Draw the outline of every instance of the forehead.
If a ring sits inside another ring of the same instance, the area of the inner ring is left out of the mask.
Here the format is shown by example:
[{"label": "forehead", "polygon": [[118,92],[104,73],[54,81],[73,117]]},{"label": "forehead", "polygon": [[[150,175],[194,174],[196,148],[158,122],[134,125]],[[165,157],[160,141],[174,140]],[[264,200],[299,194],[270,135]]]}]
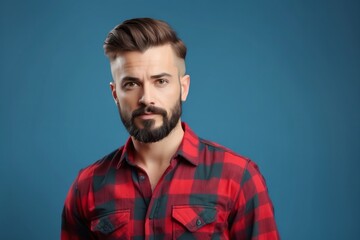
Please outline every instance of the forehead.
[{"label": "forehead", "polygon": [[178,58],[175,54],[174,51],[170,45],[164,45],[162,46],[152,47],[143,52],[134,51],[122,53],[116,56],[111,62],[111,69],[114,77],[119,77],[119,75],[130,74],[134,75],[147,73],[152,74],[156,74],[156,72],[160,71],[164,72],[169,71],[177,71],[177,66]]}]

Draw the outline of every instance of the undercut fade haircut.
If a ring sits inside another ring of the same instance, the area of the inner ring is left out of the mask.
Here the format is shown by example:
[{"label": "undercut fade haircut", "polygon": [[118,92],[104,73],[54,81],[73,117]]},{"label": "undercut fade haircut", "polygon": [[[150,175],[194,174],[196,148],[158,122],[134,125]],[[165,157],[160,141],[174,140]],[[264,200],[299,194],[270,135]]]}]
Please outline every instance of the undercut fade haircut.
[{"label": "undercut fade haircut", "polygon": [[110,60],[113,60],[117,55],[125,52],[136,51],[143,52],[152,47],[161,46],[169,43],[178,57],[185,60],[187,50],[185,45],[182,40],[178,37],[176,33],[166,22],[159,20],[148,18],[136,18],[134,19],[127,20],[117,26],[110,32],[105,40],[103,47],[106,54]]}]

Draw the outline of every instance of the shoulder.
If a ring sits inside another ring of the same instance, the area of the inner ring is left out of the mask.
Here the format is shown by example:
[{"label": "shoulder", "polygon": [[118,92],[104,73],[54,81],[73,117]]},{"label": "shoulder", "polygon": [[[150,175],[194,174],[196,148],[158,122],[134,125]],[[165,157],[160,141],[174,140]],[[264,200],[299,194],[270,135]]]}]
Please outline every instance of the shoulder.
[{"label": "shoulder", "polygon": [[123,146],[119,148],[106,155],[99,159],[95,162],[87,166],[79,171],[76,181],[76,186],[82,188],[86,186],[84,185],[89,185],[93,181],[94,177],[100,176],[105,174],[108,170],[112,168],[116,168],[117,164],[118,164],[123,150]]},{"label": "shoulder", "polygon": [[190,161],[195,164],[203,164],[209,166],[214,166],[214,164],[219,164],[217,167],[227,166],[236,168],[237,173],[238,171],[245,168],[251,160],[248,158],[243,156],[224,146],[213,141],[208,140],[200,137],[185,123],[183,123],[183,127],[185,131],[183,142],[180,148],[182,155]]},{"label": "shoulder", "polygon": [[[248,196],[254,196],[257,192],[266,190],[265,180],[261,174],[259,169],[256,163],[247,157],[241,155],[234,151],[215,142],[199,138],[199,147],[200,157],[199,166],[203,165],[208,167],[214,175],[221,179],[221,184],[230,185],[235,192],[234,199],[237,199],[240,193],[246,194]],[[202,167],[200,169],[204,168],[206,171],[206,168]]]},{"label": "shoulder", "polygon": [[257,164],[252,160],[237,153],[232,150],[217,143],[203,139],[199,139],[200,146],[203,150],[206,159],[212,159],[210,164],[218,169],[221,168],[221,178],[224,179],[235,180],[238,186],[243,192],[243,194],[250,198],[254,196],[259,193],[266,193],[260,197],[267,197],[267,190],[266,181],[261,173],[259,168]]},{"label": "shoulder", "polygon": [[228,179],[232,181],[236,181],[238,184],[243,183],[244,179],[249,175],[254,175],[258,168],[256,164],[250,159],[226,147],[215,142],[199,138],[199,143],[198,147],[199,151],[199,164],[202,164],[214,170],[223,179]]},{"label": "shoulder", "polygon": [[200,151],[205,151],[209,157],[209,152],[212,152],[216,161],[220,161],[224,163],[224,164],[228,164],[241,167],[241,168],[245,168],[250,162],[252,162],[249,158],[239,154],[231,149],[212,141],[200,138],[199,139],[199,147]]}]

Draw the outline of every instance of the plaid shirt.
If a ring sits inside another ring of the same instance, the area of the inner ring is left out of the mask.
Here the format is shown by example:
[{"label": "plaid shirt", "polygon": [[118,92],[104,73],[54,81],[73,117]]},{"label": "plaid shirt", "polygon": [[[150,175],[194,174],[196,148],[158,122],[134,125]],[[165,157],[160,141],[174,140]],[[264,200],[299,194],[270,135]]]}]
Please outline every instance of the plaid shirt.
[{"label": "plaid shirt", "polygon": [[146,173],[134,164],[132,155],[134,151],[131,139],[122,147],[81,171],[72,186],[66,199],[62,217],[61,240],[122,239],[256,239],[280,239],[276,226],[272,204],[268,194],[264,179],[260,173],[256,164],[249,160],[217,144],[198,138],[187,125],[183,123],[185,133],[181,144],[166,170],[153,191]]}]

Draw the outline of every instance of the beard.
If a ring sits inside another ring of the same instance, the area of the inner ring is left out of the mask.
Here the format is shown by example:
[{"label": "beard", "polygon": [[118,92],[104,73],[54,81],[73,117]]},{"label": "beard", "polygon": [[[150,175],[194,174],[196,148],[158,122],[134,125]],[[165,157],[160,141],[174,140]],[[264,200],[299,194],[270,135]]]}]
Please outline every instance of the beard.
[{"label": "beard", "polygon": [[[171,114],[169,118],[166,110],[150,105],[141,107],[133,111],[132,114],[128,114],[122,111],[119,106],[118,106],[121,119],[126,129],[132,137],[134,137],[137,141],[145,143],[151,143],[159,141],[168,136],[177,124],[180,118],[182,111],[182,103],[180,99],[171,110]],[[143,128],[137,127],[135,123],[135,118],[146,113],[158,114],[162,116],[162,125],[158,127],[154,127],[155,123],[154,119],[141,120],[142,122]]]}]

